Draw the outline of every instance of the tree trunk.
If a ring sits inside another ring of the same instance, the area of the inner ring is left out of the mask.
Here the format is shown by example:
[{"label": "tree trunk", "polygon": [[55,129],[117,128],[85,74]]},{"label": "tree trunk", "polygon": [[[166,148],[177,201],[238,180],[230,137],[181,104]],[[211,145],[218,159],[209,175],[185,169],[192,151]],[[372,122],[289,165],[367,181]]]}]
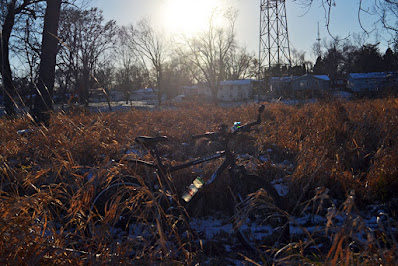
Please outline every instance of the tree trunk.
[{"label": "tree trunk", "polygon": [[90,83],[90,75],[89,68],[86,66],[84,66],[82,72],[82,77],[80,97],[80,104],[85,105],[83,106],[88,106],[89,101]]},{"label": "tree trunk", "polygon": [[157,82],[157,95],[158,105],[160,106],[162,102],[162,96],[161,83],[159,79]]},{"label": "tree trunk", "polygon": [[4,24],[2,28],[0,46],[0,64],[1,74],[3,79],[4,93],[4,99],[5,111],[7,115],[11,116],[15,115],[14,102],[15,93],[15,89],[13,85],[12,75],[12,71],[10,66],[9,55],[9,41],[11,34],[15,21],[15,6],[16,0],[13,0],[8,4],[7,9],[7,15],[5,19]]},{"label": "tree trunk", "polygon": [[162,98],[163,88],[162,89],[163,83],[163,75],[161,67],[157,67],[157,81],[156,79],[158,94],[157,92],[158,104],[160,106],[162,102]]},{"label": "tree trunk", "polygon": [[37,122],[48,124],[50,117],[50,113],[53,109],[53,104],[52,100],[55,77],[55,72],[56,60],[58,41],[57,37],[59,23],[61,4],[62,0],[46,0],[47,4],[44,20],[44,26],[42,40],[42,45],[40,58],[39,77],[37,85],[37,93],[34,108],[34,114]]},{"label": "tree trunk", "polygon": [[216,86],[211,86],[210,88],[212,99],[213,104],[217,106],[218,106],[219,101],[218,94],[219,89],[219,85],[214,85]]}]

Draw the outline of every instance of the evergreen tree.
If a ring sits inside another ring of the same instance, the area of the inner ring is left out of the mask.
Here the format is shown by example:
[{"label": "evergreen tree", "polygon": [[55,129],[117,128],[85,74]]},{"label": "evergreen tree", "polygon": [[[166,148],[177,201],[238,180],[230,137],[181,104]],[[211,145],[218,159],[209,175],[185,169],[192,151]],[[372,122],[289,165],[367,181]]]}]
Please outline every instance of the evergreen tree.
[{"label": "evergreen tree", "polygon": [[383,60],[378,48],[378,44],[369,44],[363,46],[358,50],[357,50],[355,58],[354,57],[353,72],[361,73],[378,72],[384,71],[383,70]]},{"label": "evergreen tree", "polygon": [[385,53],[383,57],[383,70],[386,71],[392,71],[397,70],[397,57],[394,53],[391,48],[388,48]]}]

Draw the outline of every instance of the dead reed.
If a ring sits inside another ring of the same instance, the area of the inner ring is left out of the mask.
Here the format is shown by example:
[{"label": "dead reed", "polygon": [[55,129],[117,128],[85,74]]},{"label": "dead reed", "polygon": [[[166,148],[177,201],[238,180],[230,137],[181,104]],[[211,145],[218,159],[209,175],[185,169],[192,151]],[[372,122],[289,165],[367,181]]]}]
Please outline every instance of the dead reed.
[{"label": "dead reed", "polygon": [[[188,149],[181,143],[190,141],[190,136],[214,130],[222,123],[230,125],[235,121],[251,121],[256,113],[257,105],[230,108],[226,108],[188,103],[164,110],[148,111],[135,110],[105,114],[54,114],[48,128],[34,124],[28,116],[13,120],[0,119],[0,224],[0,261],[14,264],[24,263],[37,264],[65,262],[73,264],[98,263],[121,263],[131,261],[144,262],[161,260],[166,261],[196,261],[200,248],[189,243],[195,234],[172,231],[173,226],[178,222],[179,215],[170,215],[158,208],[156,214],[145,211],[149,203],[152,207],[164,200],[165,195],[155,194],[143,188],[125,191],[130,199],[128,203],[118,198],[108,205],[106,214],[90,208],[98,192],[116,179],[134,175],[121,164],[117,163],[134,144],[134,138],[139,135],[168,135],[171,142],[161,146],[161,152],[173,163],[184,161],[204,151],[199,149]],[[269,179],[284,177],[290,180],[289,198],[294,202],[305,202],[319,196],[315,190],[318,186],[328,188],[328,197],[337,200],[335,212],[328,216],[327,234],[331,237],[328,245],[312,255],[307,251],[309,247],[319,245],[321,237],[310,232],[306,241],[293,241],[274,252],[274,262],[281,263],[294,259],[306,264],[312,261],[332,263],[390,263],[397,255],[396,234],[386,225],[353,250],[351,243],[358,233],[367,232],[356,216],[349,216],[354,205],[360,208],[376,201],[388,202],[393,199],[398,187],[398,99],[381,99],[344,102],[337,101],[291,106],[280,104],[268,104],[258,133],[254,132],[249,137],[241,139],[234,144],[237,152],[258,155],[266,154],[268,149],[272,149],[271,161],[258,163],[257,173]],[[152,234],[151,241],[140,241],[123,237],[121,242],[114,239],[105,231],[96,235],[86,233],[97,215],[105,215],[109,219],[132,209],[137,211],[135,219],[141,219],[144,224],[158,227]],[[176,173],[174,181],[177,190],[182,190],[194,178],[191,172]],[[213,192],[210,209],[221,211],[223,204],[228,204],[228,199]],[[285,160],[290,160],[295,167],[290,174],[273,166]],[[348,219],[336,229],[328,222],[344,212]],[[392,212],[385,214],[395,219],[397,214],[391,207]],[[284,211],[291,212],[294,207],[293,203]],[[306,208],[295,208],[295,215]],[[168,246],[170,242],[177,243],[172,249]],[[224,185],[220,184],[213,187],[215,191]],[[348,196],[351,191],[355,191],[355,197]],[[161,228],[170,228],[162,234]]]}]

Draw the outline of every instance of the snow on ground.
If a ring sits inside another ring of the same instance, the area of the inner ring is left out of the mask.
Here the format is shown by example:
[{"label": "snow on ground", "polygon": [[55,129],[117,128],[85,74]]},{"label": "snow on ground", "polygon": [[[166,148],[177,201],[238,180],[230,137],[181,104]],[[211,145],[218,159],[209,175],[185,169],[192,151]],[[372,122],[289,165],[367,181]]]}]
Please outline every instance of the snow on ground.
[{"label": "snow on ground", "polygon": [[230,218],[218,219],[220,218],[210,217],[205,217],[201,218],[192,218],[189,223],[192,228],[193,229],[198,232],[202,233],[203,236],[205,236],[205,240],[210,240],[223,233],[232,234],[234,231],[231,223],[226,221]]},{"label": "snow on ground", "polygon": [[288,186],[283,179],[275,179],[277,180],[273,180],[271,183],[274,187],[278,193],[279,195],[283,197],[287,195],[289,191],[289,187]]},{"label": "snow on ground", "polygon": [[[112,111],[125,111],[129,110],[133,108],[138,109],[142,109],[149,110],[154,109],[156,105],[156,101],[130,101],[127,103],[124,101],[120,101],[118,102],[111,102]],[[90,111],[95,112],[109,112],[109,107],[107,102],[94,102],[89,104],[89,107]]]}]

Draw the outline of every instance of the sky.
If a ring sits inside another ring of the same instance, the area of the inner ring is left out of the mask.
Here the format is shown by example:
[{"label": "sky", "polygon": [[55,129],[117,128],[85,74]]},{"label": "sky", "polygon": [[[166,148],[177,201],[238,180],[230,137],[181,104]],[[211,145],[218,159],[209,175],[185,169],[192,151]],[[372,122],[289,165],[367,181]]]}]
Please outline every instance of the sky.
[{"label": "sky", "polygon": [[[231,7],[238,11],[238,18],[236,26],[237,37],[240,45],[246,46],[247,50],[258,55],[259,45],[260,0],[142,0],[94,0],[92,5],[102,9],[107,20],[114,19],[120,25],[134,24],[144,18],[149,18],[154,25],[175,35],[192,31],[197,32],[205,26],[209,12],[215,8],[224,9]],[[286,0],[286,8],[290,47],[300,51],[305,51],[307,59],[315,61],[315,56],[312,52],[312,46],[316,41],[318,33],[318,22],[321,39],[331,39],[326,27],[325,12],[321,4],[321,0],[315,0],[313,6],[308,10],[297,2]],[[329,29],[332,35],[344,38],[363,31],[358,20],[358,0],[336,0],[336,5],[333,10]],[[367,40],[368,43],[373,43],[377,40],[381,42],[380,49],[383,54],[387,46],[387,40],[389,36],[376,30],[371,33]],[[363,24],[368,31],[372,31],[374,18],[363,14],[362,19]]]}]

